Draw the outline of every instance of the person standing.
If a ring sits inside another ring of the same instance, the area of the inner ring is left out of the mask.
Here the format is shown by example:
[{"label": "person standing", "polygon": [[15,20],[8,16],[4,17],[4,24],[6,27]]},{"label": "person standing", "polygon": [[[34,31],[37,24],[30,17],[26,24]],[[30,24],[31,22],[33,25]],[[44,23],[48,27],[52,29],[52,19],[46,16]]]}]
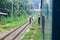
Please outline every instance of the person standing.
[{"label": "person standing", "polygon": [[38,16],[38,23],[40,26],[40,16]]},{"label": "person standing", "polygon": [[31,15],[29,18],[29,22],[31,25],[32,20]]}]

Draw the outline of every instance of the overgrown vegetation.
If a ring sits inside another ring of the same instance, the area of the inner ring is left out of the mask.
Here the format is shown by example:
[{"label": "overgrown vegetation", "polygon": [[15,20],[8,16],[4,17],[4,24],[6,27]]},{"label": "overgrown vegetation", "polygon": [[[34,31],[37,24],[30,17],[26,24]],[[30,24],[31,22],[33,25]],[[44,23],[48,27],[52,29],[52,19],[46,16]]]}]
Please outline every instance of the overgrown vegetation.
[{"label": "overgrown vegetation", "polygon": [[[9,14],[7,15],[2,14],[4,15],[0,15],[0,31],[1,33],[4,29],[4,31],[8,31],[18,26],[19,25],[21,25],[27,21],[28,21],[28,16],[30,13],[30,9],[33,9],[33,6],[30,4],[29,0],[0,0],[0,12]],[[31,5],[31,7],[29,6]]]},{"label": "overgrown vegetation", "polygon": [[42,33],[41,26],[37,24],[37,20],[33,21],[33,22],[30,28],[29,32],[26,33],[22,39],[23,40],[42,40]]},{"label": "overgrown vegetation", "polygon": [[27,18],[28,17],[20,16],[22,17],[17,17],[17,19],[13,18],[15,19],[4,18],[2,23],[0,24],[0,28],[2,28],[6,30],[10,30],[15,27],[17,27],[17,26],[22,24],[27,21],[28,21]]},{"label": "overgrown vegetation", "polygon": [[[0,0],[0,12],[8,13],[8,17],[9,16],[13,17],[12,16],[14,17],[18,15],[20,16],[22,14],[25,12],[27,13],[25,14],[30,14],[27,12],[30,12],[28,11],[34,7],[30,4],[28,3],[31,3],[27,0]],[[22,10],[23,12],[23,13],[21,12]]]}]

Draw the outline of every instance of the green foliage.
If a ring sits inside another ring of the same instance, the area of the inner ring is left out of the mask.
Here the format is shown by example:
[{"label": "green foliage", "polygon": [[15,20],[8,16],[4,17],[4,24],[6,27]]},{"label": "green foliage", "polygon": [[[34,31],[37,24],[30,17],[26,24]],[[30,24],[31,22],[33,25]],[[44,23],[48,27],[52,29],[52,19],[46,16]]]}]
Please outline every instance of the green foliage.
[{"label": "green foliage", "polygon": [[37,28],[40,28],[40,25],[35,24],[37,23],[37,20],[34,20],[32,23],[31,27],[30,28],[29,32],[27,32],[21,40],[42,40],[42,30]]},{"label": "green foliage", "polygon": [[26,14],[25,16],[22,15],[21,17],[17,17],[13,19],[10,17],[1,19],[4,21],[1,23],[0,24],[0,28],[1,28],[8,31],[9,30],[10,30],[18,26],[18,25],[22,25],[24,23],[28,21],[27,18]]},{"label": "green foliage", "polygon": [[[0,0],[0,6],[1,4],[0,8],[0,12],[8,13],[8,15],[12,16],[10,17],[14,16],[13,17],[20,15],[24,13],[28,14],[28,12],[26,12],[31,10],[29,9],[33,8],[33,4],[32,6],[28,0],[8,0],[10,1],[6,0]],[[13,14],[12,11],[12,7],[13,5]],[[12,4],[12,3],[13,3],[14,4]],[[31,5],[31,8],[30,7]],[[27,10],[27,9],[28,9],[29,10]]]},{"label": "green foliage", "polygon": [[[8,13],[8,16],[4,17],[6,16],[3,16],[1,17],[2,23],[0,23],[0,28],[1,28],[8,31],[9,30],[10,30],[21,24],[22,24],[27,21],[28,15],[29,13],[30,15],[30,6],[29,8],[30,4],[29,0],[0,0],[0,12],[7,13]],[[13,8],[13,13],[12,10],[12,6]]]},{"label": "green foliage", "polygon": [[3,12],[10,13],[11,9],[11,3],[10,3],[6,0],[1,0],[0,3],[1,7],[0,5],[0,12]]}]

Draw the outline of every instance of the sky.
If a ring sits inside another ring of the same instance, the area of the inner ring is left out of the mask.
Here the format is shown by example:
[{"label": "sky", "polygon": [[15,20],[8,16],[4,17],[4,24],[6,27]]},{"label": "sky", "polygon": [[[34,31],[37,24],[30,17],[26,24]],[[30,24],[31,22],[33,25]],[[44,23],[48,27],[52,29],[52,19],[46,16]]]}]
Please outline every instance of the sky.
[{"label": "sky", "polygon": [[40,3],[40,0],[30,0],[36,3]]},{"label": "sky", "polygon": [[30,1],[34,2],[35,6],[34,4],[36,10],[37,8],[38,10],[39,6],[38,4],[40,3],[40,0],[32,0]]}]

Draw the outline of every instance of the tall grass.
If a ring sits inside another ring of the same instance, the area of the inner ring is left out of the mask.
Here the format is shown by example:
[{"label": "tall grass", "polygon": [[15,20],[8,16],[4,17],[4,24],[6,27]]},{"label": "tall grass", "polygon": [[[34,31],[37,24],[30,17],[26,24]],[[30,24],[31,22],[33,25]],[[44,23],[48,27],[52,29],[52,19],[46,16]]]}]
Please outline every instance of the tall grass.
[{"label": "tall grass", "polygon": [[6,17],[8,18],[3,17],[2,19],[2,23],[0,23],[0,28],[1,28],[8,31],[18,26],[19,25],[21,25],[27,21],[28,21],[27,18],[28,20],[28,16],[26,15],[22,15],[19,17],[12,18],[10,17]]},{"label": "tall grass", "polygon": [[37,24],[37,20],[34,20],[32,23],[31,27],[30,28],[29,32],[27,32],[21,40],[42,40],[42,30],[38,28],[41,28],[40,25]]}]

